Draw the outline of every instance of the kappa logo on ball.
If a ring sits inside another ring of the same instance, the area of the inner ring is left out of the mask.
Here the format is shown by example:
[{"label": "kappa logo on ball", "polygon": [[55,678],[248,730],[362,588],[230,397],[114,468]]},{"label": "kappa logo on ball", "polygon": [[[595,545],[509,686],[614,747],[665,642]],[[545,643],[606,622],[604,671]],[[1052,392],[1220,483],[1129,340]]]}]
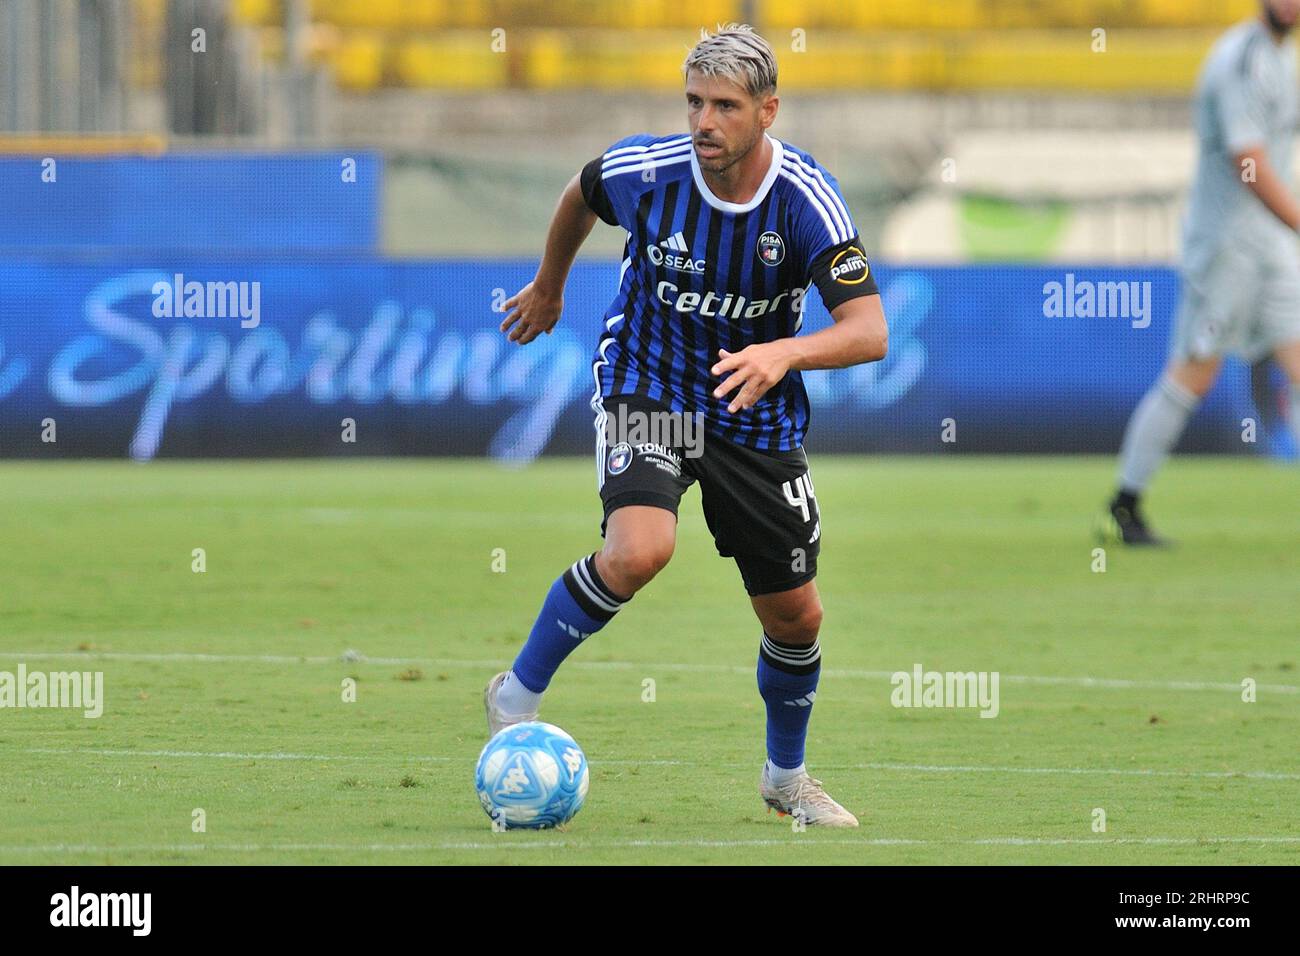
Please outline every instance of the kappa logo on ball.
[{"label": "kappa logo on ball", "polygon": [[760,235],[757,245],[757,254],[766,266],[777,266],[783,261],[785,253],[784,243],[779,234],[773,231],[766,231]]},{"label": "kappa logo on ball", "polygon": [[858,284],[864,281],[869,273],[869,267],[863,252],[855,246],[851,246],[838,254],[831,263],[830,276],[833,280],[843,284]]},{"label": "kappa logo on ball", "polygon": [[607,470],[610,475],[617,475],[623,473],[630,466],[633,456],[633,451],[629,443],[621,443],[611,448],[607,457]]}]

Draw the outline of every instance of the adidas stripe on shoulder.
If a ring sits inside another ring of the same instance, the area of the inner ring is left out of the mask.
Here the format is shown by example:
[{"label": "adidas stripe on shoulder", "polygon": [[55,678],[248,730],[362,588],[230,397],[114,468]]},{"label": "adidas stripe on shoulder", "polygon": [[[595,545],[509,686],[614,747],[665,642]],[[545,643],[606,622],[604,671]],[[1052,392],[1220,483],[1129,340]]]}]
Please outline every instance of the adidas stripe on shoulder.
[{"label": "adidas stripe on shoulder", "polygon": [[691,136],[683,135],[661,141],[610,148],[604,155],[602,165],[602,179],[631,172],[641,172],[648,169],[689,161],[691,153]]},{"label": "adidas stripe on shoulder", "polygon": [[779,177],[789,182],[802,194],[809,206],[825,227],[830,244],[845,242],[856,234],[856,229],[838,190],[829,183],[819,168],[796,154],[786,151]]}]

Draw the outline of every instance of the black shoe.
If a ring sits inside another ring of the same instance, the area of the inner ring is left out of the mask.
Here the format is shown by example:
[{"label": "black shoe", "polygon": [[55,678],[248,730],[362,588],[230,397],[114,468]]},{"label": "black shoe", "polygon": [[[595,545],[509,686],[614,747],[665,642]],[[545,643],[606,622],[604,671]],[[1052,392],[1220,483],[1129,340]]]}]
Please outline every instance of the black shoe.
[{"label": "black shoe", "polygon": [[1112,541],[1132,546],[1167,547],[1171,545],[1170,541],[1154,533],[1143,517],[1136,501],[1126,495],[1118,494],[1109,504],[1108,538]]}]

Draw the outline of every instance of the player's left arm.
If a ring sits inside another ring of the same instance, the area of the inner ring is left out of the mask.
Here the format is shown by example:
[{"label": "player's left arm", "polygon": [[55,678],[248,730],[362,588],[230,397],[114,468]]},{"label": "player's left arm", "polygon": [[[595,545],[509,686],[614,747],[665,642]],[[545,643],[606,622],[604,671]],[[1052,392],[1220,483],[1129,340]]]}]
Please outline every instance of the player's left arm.
[{"label": "player's left arm", "polygon": [[810,335],[785,338],[766,343],[756,343],[734,354],[720,349],[720,361],[711,368],[714,375],[728,377],[714,390],[714,396],[720,398],[740,388],[727,407],[729,413],[749,408],[793,370],[836,369],[881,360],[887,355],[888,331],[879,293],[850,299],[830,310],[835,325]]},{"label": "player's left arm", "polygon": [[1300,205],[1270,159],[1267,147],[1272,116],[1276,108],[1271,94],[1283,81],[1261,57],[1260,48],[1255,47],[1254,59],[1247,62],[1244,69],[1224,74],[1210,91],[1216,103],[1223,138],[1242,182],[1271,213],[1293,231],[1300,230]]},{"label": "player's left arm", "polygon": [[713,393],[718,399],[735,391],[728,407],[729,414],[752,406],[791,371],[843,368],[884,359],[888,349],[888,329],[876,283],[856,238],[825,251],[813,265],[812,276],[835,324],[813,334],[753,344],[734,354],[720,349],[720,359],[711,370],[714,375],[726,377]]},{"label": "player's left arm", "polygon": [[777,342],[791,359],[787,370],[836,369],[882,360],[888,351],[888,330],[879,293],[847,299],[831,310],[834,325],[813,334],[783,339]]},{"label": "player's left arm", "polygon": [[1293,231],[1300,231],[1300,205],[1270,161],[1263,145],[1252,145],[1239,150],[1234,155],[1235,168],[1241,172],[1243,182],[1269,211]]}]

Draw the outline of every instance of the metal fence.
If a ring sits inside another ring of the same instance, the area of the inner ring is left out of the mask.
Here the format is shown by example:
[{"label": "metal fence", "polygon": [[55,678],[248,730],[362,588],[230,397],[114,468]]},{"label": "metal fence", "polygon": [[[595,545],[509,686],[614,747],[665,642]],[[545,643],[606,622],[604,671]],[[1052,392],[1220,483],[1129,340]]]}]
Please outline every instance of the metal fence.
[{"label": "metal fence", "polygon": [[0,132],[15,134],[113,134],[142,132],[191,136],[253,137],[267,142],[310,141],[321,138],[329,97],[327,73],[305,62],[301,37],[307,20],[303,0],[287,1],[284,55],[272,56],[259,48],[259,34],[231,21],[229,0],[168,0],[164,3],[145,3],[138,0],[0,0]]}]

